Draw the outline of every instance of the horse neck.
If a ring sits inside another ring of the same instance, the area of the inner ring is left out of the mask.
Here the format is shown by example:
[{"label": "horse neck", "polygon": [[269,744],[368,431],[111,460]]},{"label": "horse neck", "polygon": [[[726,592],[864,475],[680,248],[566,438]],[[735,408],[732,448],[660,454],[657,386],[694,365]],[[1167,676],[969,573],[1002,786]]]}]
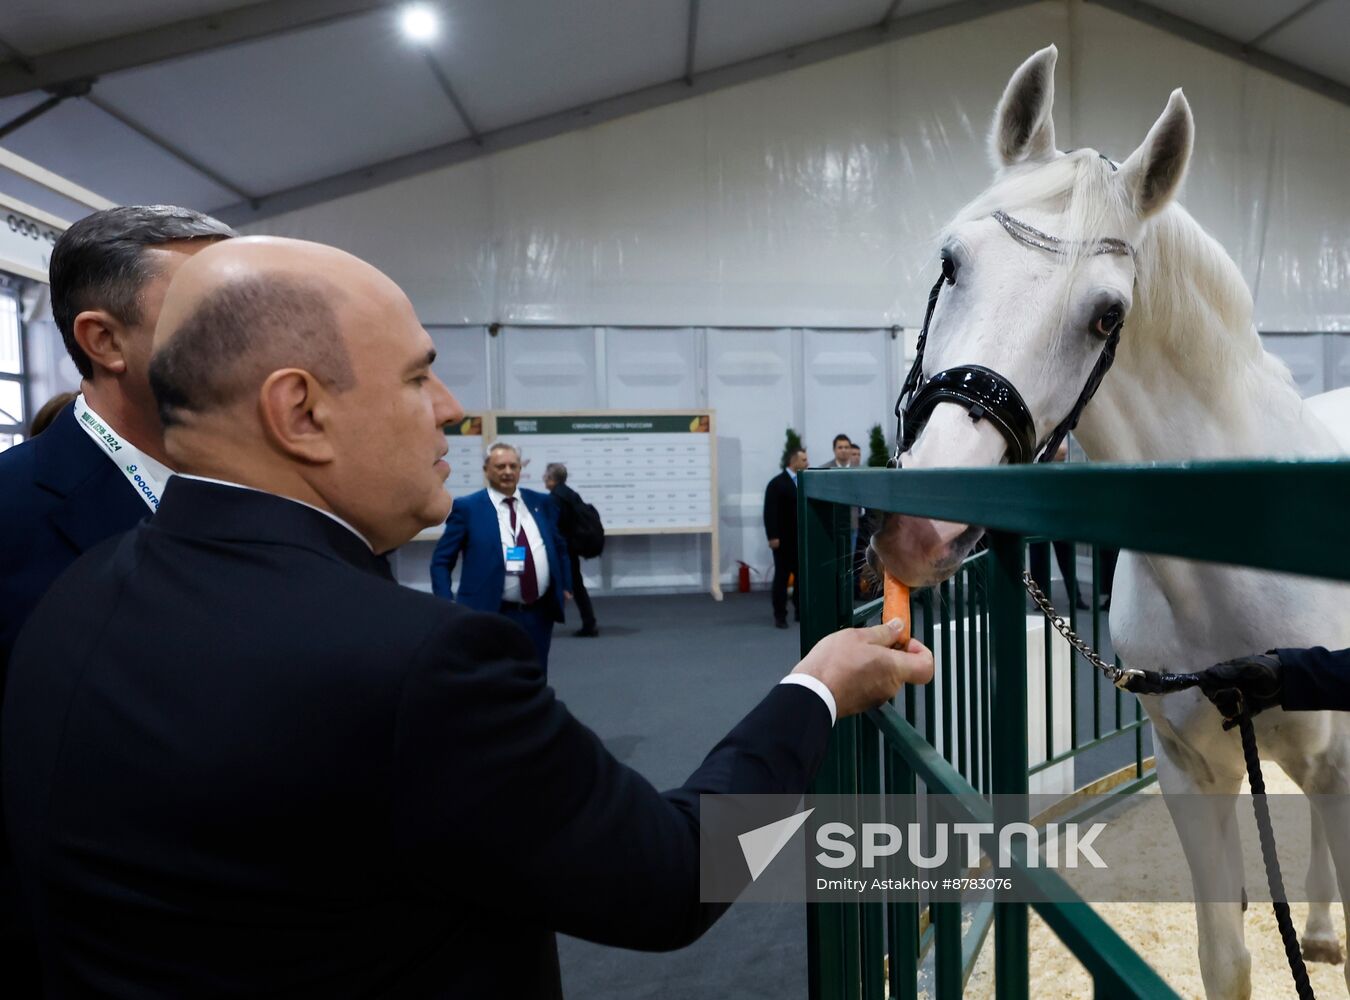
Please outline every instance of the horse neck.
[{"label": "horse neck", "polygon": [[1263,350],[1252,323],[1252,300],[1236,266],[1218,244],[1182,209],[1172,206],[1153,222],[1140,248],[1139,271],[1140,293],[1122,336],[1115,363],[1082,418],[1076,435],[1091,460],[1122,462],[1177,461],[1188,459],[1229,459],[1315,453],[1320,445],[1316,428],[1307,424],[1299,397],[1283,364]]}]

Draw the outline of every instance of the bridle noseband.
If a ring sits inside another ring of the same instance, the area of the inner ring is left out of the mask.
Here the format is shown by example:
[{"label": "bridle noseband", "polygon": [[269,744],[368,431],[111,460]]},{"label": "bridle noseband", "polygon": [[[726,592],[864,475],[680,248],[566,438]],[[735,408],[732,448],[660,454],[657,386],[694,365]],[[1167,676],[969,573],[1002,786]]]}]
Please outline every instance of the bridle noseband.
[{"label": "bridle noseband", "polygon": [[[956,283],[944,270],[930,292],[924,321],[917,344],[917,356],[905,380],[896,403],[897,430],[895,451],[891,464],[898,468],[900,456],[911,448],[937,405],[944,402],[958,403],[968,411],[973,422],[988,418],[1006,441],[1010,465],[1052,460],[1062,440],[1075,428],[1082,413],[1113,362],[1123,324],[1118,325],[1109,336],[1073,408],[1042,442],[1037,440],[1032,415],[1016,388],[1001,374],[979,365],[964,365],[943,370],[924,381],[922,368],[928,331],[942,286]],[[999,210],[992,216],[1017,243],[1067,258],[1077,244],[1046,234]],[[1086,254],[1133,256],[1135,251],[1125,240],[1104,237],[1086,249]]]}]

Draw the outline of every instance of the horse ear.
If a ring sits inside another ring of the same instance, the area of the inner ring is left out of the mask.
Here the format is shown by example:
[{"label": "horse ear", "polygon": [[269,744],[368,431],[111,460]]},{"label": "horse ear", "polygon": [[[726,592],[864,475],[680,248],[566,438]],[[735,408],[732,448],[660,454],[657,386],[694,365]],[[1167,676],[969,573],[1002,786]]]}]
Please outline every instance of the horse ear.
[{"label": "horse ear", "polygon": [[1051,45],[1030,56],[1014,73],[1003,94],[995,114],[991,143],[991,152],[997,167],[1008,166],[1028,160],[1048,160],[1055,152],[1054,128],[1051,114],[1054,96],[1054,69],[1057,58],[1057,46]]},{"label": "horse ear", "polygon": [[1149,217],[1166,206],[1174,196],[1186,172],[1193,144],[1194,124],[1190,108],[1180,88],[1172,92],[1165,110],[1152,127],[1141,146],[1123,163],[1120,169],[1121,180],[1130,193],[1135,211],[1141,219]]}]

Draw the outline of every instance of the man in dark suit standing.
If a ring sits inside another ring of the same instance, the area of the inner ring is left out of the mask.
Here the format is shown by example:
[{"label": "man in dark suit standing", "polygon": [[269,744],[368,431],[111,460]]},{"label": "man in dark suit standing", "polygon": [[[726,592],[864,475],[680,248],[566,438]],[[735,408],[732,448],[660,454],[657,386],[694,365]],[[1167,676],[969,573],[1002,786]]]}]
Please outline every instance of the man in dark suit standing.
[{"label": "man in dark suit standing", "polygon": [[[455,501],[443,534],[432,555],[431,568],[433,592],[476,610],[501,613],[517,622],[530,637],[546,677],[553,624],[564,621],[564,600],[570,596],[571,577],[566,546],[558,527],[559,510],[547,494],[520,488],[521,455],[515,446],[499,441],[490,447],[483,466],[487,487]],[[462,552],[464,559],[457,593],[452,589],[451,574]]]},{"label": "man in dark suit standing", "polygon": [[567,485],[567,467],[561,463],[549,463],[545,470],[544,483],[558,508],[559,514],[559,530],[567,547],[573,598],[581,618],[581,627],[574,633],[579,637],[597,637],[599,633],[593,607],[582,576],[581,557],[576,544],[577,525],[586,514],[584,501],[576,491]]},{"label": "man in dark suit standing", "polygon": [[297,241],[246,237],[206,249],[183,267],[165,302],[151,372],[175,475],[154,518],[84,555],[39,603],[14,650],[3,722],[3,775],[8,825],[38,937],[49,997],[559,997],[555,931],[631,948],[674,949],[698,937],[725,909],[699,901],[700,793],[800,794],[821,762],[833,720],[891,699],[903,682],[931,678],[932,655],[917,642],[892,650],[899,622],[829,635],[727,735],[682,788],[661,795],[570,715],[541,677],[528,636],[514,622],[397,586],[382,555],[448,515],[443,425],[463,413],[431,368],[436,351],[406,298],[388,278],[342,251]]},{"label": "man in dark suit standing", "polygon": [[226,225],[194,211],[170,206],[127,206],[97,212],[73,224],[54,244],[49,271],[53,316],[82,381],[74,406],[63,409],[43,434],[0,454],[0,682],[12,644],[29,612],[56,577],[82,552],[110,535],[124,531],[153,512],[169,474],[160,425],[147,374],[154,329],[166,289],[181,263],[209,243],[235,235]]},{"label": "man in dark suit standing", "polygon": [[[58,414],[42,434],[0,454],[0,695],[12,647],[23,623],[49,586],[80,554],[107,537],[125,531],[154,512],[170,472],[147,372],[155,323],[168,284],[182,262],[210,242],[234,235],[225,224],[190,210],[168,206],[127,206],[97,212],[73,224],[55,242],[49,269],[53,316],[81,379],[80,394]],[[22,928],[14,874],[0,833],[0,993],[17,997],[36,996],[38,968],[30,935]]]},{"label": "man in dark suit standing", "polygon": [[[772,587],[772,602],[775,625],[781,629],[787,629],[787,586],[789,576],[798,572],[797,501],[797,474],[808,467],[807,452],[803,447],[785,454],[783,471],[771,480],[766,487],[764,505],[764,525],[774,561],[774,575]],[[799,585],[793,588],[792,598],[795,618],[800,621]]]}]

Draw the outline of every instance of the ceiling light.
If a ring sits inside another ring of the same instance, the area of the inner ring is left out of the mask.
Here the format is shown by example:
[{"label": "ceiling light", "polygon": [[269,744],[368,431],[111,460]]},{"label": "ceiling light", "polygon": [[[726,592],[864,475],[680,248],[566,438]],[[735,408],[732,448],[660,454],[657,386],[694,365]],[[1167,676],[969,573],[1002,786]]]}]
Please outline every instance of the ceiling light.
[{"label": "ceiling light", "polygon": [[435,10],[430,5],[418,3],[405,6],[401,11],[400,24],[405,36],[414,42],[427,42],[432,40],[439,34],[439,19]]}]

